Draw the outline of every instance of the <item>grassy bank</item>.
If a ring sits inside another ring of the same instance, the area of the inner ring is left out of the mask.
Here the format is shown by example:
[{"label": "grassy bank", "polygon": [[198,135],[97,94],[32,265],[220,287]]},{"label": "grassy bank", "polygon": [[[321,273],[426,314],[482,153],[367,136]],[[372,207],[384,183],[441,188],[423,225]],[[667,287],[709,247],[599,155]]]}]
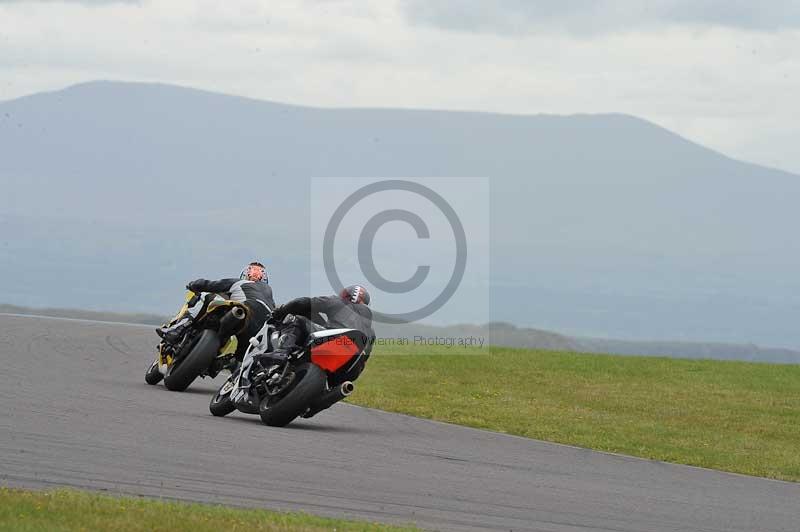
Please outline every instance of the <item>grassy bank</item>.
[{"label": "grassy bank", "polygon": [[785,480],[800,481],[800,366],[737,362],[598,355],[501,348],[466,351],[462,348],[396,347],[378,346],[350,402],[380,409],[589,448]]},{"label": "grassy bank", "polygon": [[44,531],[71,532],[105,530],[120,532],[134,532],[165,531],[173,532],[264,531],[276,532],[281,531],[319,532],[332,530],[374,532],[399,532],[403,530],[416,530],[361,522],[320,518],[303,514],[229,508],[218,506],[159,501],[150,499],[106,496],[72,490],[30,491],[0,488],[0,530],[18,532],[37,532]]}]

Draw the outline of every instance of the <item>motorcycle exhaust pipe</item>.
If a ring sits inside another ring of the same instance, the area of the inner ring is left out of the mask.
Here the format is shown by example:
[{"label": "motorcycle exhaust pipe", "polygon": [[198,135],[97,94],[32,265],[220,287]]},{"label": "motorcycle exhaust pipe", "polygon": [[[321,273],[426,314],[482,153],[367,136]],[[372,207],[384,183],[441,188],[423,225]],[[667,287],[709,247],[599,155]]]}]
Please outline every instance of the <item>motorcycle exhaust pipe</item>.
[{"label": "motorcycle exhaust pipe", "polygon": [[244,319],[246,318],[246,312],[242,307],[234,306],[220,319],[220,325],[219,330],[221,336],[226,337],[237,333],[242,328]]},{"label": "motorcycle exhaust pipe", "polygon": [[340,385],[322,394],[316,401],[312,403],[307,412],[303,417],[308,419],[321,411],[329,408],[346,397],[352,394],[354,390],[354,383],[350,381],[346,381]]},{"label": "motorcycle exhaust pipe", "polygon": [[346,381],[340,386],[342,395],[346,397],[352,394],[354,390],[354,383],[350,381]]}]

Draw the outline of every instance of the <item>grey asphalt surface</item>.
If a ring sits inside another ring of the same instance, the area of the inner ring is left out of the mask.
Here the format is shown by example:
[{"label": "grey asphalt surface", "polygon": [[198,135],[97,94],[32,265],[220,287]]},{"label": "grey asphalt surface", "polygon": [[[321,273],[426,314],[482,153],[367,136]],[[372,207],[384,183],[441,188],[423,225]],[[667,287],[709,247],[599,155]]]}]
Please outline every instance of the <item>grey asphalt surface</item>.
[{"label": "grey asphalt surface", "polygon": [[150,327],[0,315],[0,401],[0,485],[23,487],[69,486],[120,493],[289,510],[394,523],[414,523],[424,528],[441,530],[632,531],[800,531],[800,485],[612,455],[444,424],[342,404],[312,419],[281,429],[264,427],[257,417],[236,414],[220,419],[210,416],[207,406],[216,383],[201,380],[183,394],[145,385],[143,378],[156,338]]}]

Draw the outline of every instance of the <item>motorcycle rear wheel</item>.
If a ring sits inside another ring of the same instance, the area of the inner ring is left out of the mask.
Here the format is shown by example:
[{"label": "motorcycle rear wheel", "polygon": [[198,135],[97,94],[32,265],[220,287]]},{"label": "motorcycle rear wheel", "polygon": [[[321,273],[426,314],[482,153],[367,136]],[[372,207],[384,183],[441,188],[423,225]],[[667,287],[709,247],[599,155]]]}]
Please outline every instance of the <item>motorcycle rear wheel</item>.
[{"label": "motorcycle rear wheel", "polygon": [[213,361],[221,346],[220,338],[215,331],[206,328],[192,347],[189,353],[178,362],[169,368],[164,378],[165,387],[173,391],[184,391]]},{"label": "motorcycle rear wheel", "polygon": [[269,426],[283,427],[305,412],[309,406],[324,390],[327,379],[325,372],[313,363],[298,365],[294,370],[296,382],[293,388],[274,403],[270,404],[271,397],[264,398],[259,406],[259,413],[263,423]]}]

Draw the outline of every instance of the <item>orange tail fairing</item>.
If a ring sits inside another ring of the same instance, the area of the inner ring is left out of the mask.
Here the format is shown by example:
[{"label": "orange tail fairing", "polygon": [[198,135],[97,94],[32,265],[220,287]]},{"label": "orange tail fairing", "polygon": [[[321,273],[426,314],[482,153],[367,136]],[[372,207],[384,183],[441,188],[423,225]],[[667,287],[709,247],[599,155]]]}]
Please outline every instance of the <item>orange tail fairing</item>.
[{"label": "orange tail fairing", "polygon": [[349,362],[360,350],[353,340],[346,336],[340,336],[318,345],[311,347],[311,359],[314,364],[331,373],[335,372]]}]

